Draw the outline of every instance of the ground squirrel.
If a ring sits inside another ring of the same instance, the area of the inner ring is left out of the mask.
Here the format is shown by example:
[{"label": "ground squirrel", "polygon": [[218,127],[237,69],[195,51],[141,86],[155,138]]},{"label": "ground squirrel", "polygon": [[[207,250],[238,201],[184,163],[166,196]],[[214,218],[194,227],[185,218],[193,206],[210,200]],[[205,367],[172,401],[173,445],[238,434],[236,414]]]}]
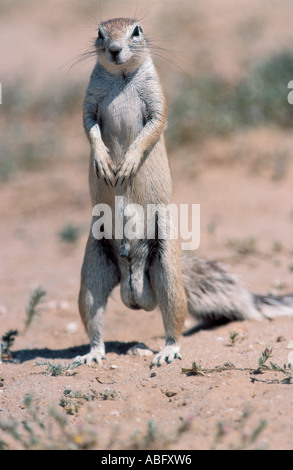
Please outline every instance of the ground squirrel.
[{"label": "ground squirrel", "polygon": [[[90,365],[100,363],[105,354],[102,332],[103,318],[108,298],[113,288],[120,283],[121,299],[128,308],[152,310],[158,305],[162,314],[166,340],[165,347],[154,358],[151,365],[160,365],[181,357],[179,343],[187,311],[197,318],[233,319],[262,318],[266,304],[271,317],[275,305],[283,304],[284,308],[281,313],[293,313],[293,297],[276,298],[253,296],[231,275],[220,264],[182,255],[178,240],[168,237],[161,239],[157,236],[150,238],[115,238],[115,227],[118,223],[115,208],[116,197],[122,201],[118,218],[126,220],[125,207],[129,204],[138,204],[146,210],[147,205],[167,205],[171,202],[172,184],[164,137],[167,118],[167,106],[158,75],[153,63],[147,41],[140,23],[136,19],[116,18],[101,22],[95,44],[97,61],[91,76],[84,102],[84,126],[91,148],[89,171],[89,182],[92,207],[102,204],[113,209],[112,233],[102,238],[95,237],[93,230],[98,215],[94,211],[81,272],[81,284],[79,296],[79,308],[81,317],[90,339],[90,353],[75,359]],[[168,230],[173,222],[168,219]]]}]

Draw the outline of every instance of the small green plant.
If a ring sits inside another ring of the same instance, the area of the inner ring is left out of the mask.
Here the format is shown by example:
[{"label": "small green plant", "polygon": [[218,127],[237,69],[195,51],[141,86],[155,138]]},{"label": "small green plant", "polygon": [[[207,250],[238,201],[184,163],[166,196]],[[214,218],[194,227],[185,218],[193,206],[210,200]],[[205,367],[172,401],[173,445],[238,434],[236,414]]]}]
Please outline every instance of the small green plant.
[{"label": "small green plant", "polygon": [[4,334],[1,339],[0,346],[0,363],[2,359],[3,360],[11,360],[12,358],[12,354],[10,350],[10,349],[13,345],[15,340],[15,337],[19,334],[17,330],[10,330]]},{"label": "small green plant", "polygon": [[112,391],[108,389],[104,390],[106,391],[100,393],[101,398],[104,400],[115,400],[118,396],[118,392],[115,390]]},{"label": "small green plant", "polygon": [[92,401],[97,398],[97,394],[94,390],[89,393],[85,393],[78,390],[74,392],[70,387],[66,387],[63,392],[63,395],[61,399],[59,404],[64,408],[67,414],[74,415],[78,412],[82,405],[86,402]]},{"label": "small green plant", "polygon": [[80,228],[77,226],[71,223],[68,223],[59,233],[60,238],[64,241],[69,243],[73,243],[77,241],[80,235]]},{"label": "small green plant", "polygon": [[182,372],[188,375],[208,376],[207,375],[207,374],[215,372],[221,372],[225,370],[245,370],[243,369],[239,369],[237,368],[230,362],[225,363],[223,366],[217,366],[214,368],[203,368],[201,364],[194,361],[191,368],[182,368]]},{"label": "small green plant", "polygon": [[205,368],[202,367],[201,363],[198,363],[194,361],[191,368],[182,368],[182,372],[187,374],[190,375],[194,375],[205,376],[208,371],[209,373],[209,369]]},{"label": "small green plant", "polygon": [[39,304],[43,302],[43,299],[46,294],[46,291],[40,286],[34,290],[30,297],[28,306],[26,309],[26,311],[25,330],[27,330],[29,326],[30,326],[32,322],[40,313],[40,311]]},{"label": "small green plant", "polygon": [[[250,372],[251,376],[262,374],[267,371],[283,373],[286,377],[280,381],[279,380],[267,381],[267,383],[277,383],[290,384],[293,378],[291,364],[285,365],[281,367],[271,362],[269,366],[265,363],[272,357],[272,349],[265,348],[258,360],[258,368],[251,368],[247,367],[243,368],[237,367],[229,361],[222,366],[217,366],[213,368],[203,368],[200,363],[193,362],[191,368],[182,368],[182,372],[188,375],[207,376],[211,373],[217,372],[221,372],[226,370],[245,371]],[[251,381],[253,382],[257,381],[256,377],[251,377]]]},{"label": "small green plant", "polygon": [[266,348],[262,351],[261,355],[258,360],[258,368],[253,371],[254,374],[258,374],[262,373],[266,370],[269,370],[269,366],[267,365],[266,364],[267,360],[272,357],[272,349]]},{"label": "small green plant", "polygon": [[80,401],[74,400],[76,401],[70,401],[64,397],[63,396],[60,400],[60,406],[64,408],[65,412],[70,415],[74,415],[78,413],[83,403]]},{"label": "small green plant", "polygon": [[[280,372],[286,375],[286,377],[280,382],[286,384],[290,384],[293,378],[292,373],[291,364],[286,365],[285,363],[283,367],[281,367],[270,361],[270,365],[267,364],[268,359],[272,357],[272,349],[266,348],[265,349],[261,354],[260,358],[258,360],[258,367],[254,370],[251,372],[255,375],[259,374],[263,374],[266,371],[271,371]],[[252,378],[252,382],[256,381],[257,379],[256,378]]]},{"label": "small green plant", "polygon": [[57,376],[64,375],[71,376],[76,374],[77,372],[74,370],[77,368],[81,365],[81,363],[75,362],[67,364],[59,363],[52,363],[48,361],[42,362],[38,362],[37,360],[36,365],[37,366],[46,366],[46,369],[45,374],[53,376]]},{"label": "small green plant", "polygon": [[238,340],[239,342],[239,333],[238,333],[234,331],[233,331],[229,333],[229,337],[230,343],[229,345],[233,346]]}]

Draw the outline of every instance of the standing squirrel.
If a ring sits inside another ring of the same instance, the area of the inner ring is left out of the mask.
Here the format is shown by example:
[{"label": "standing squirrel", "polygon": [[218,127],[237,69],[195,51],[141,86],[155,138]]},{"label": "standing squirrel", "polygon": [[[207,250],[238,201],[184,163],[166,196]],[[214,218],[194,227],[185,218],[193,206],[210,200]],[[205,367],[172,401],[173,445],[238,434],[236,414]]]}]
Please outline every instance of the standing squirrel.
[{"label": "standing squirrel", "polygon": [[[115,214],[111,220],[112,236],[94,237],[94,225],[98,218],[94,211],[82,268],[79,301],[80,315],[90,339],[90,353],[75,359],[89,365],[100,363],[105,355],[105,348],[102,333],[103,318],[109,294],[120,283],[121,300],[129,308],[151,311],[158,305],[162,315],[165,332],[165,346],[154,358],[150,365],[160,365],[181,357],[179,342],[187,312],[200,319],[238,319],[270,317],[281,314],[293,314],[293,296],[276,297],[251,295],[233,275],[229,274],[221,264],[202,260],[181,253],[179,241],[170,237],[161,238],[157,236],[140,238],[115,238],[115,229],[117,224],[117,209],[115,205],[117,196],[122,202],[118,215],[123,222],[127,219],[126,206],[130,204],[140,205],[146,213],[147,205],[167,206],[171,203],[172,183],[164,137],[167,120],[167,105],[157,72],[153,63],[147,40],[137,19],[116,18],[101,22],[95,43],[97,62],[92,73],[84,101],[84,128],[91,147],[89,170],[89,182],[91,199],[93,208],[100,204],[107,205]],[[168,218],[167,229],[172,230],[172,221]],[[146,228],[145,216],[142,229]]]}]

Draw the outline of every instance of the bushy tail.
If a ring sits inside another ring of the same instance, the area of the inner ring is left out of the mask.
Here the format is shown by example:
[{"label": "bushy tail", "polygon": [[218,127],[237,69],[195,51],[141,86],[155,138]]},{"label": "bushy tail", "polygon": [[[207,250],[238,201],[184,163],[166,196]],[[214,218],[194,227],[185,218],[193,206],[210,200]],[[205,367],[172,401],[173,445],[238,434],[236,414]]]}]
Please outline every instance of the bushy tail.
[{"label": "bushy tail", "polygon": [[193,256],[188,256],[185,252],[182,256],[182,264],[183,280],[188,302],[188,309],[190,314],[197,319],[202,320],[237,320],[271,318],[285,315],[293,316],[293,295],[278,296],[264,295],[255,295],[250,293],[246,289],[235,275],[229,273],[227,269],[222,263],[203,260]]},{"label": "bushy tail", "polygon": [[264,317],[272,319],[281,316],[293,316],[293,293],[288,295],[281,296],[263,295],[254,295],[253,297],[255,305],[257,309]]}]

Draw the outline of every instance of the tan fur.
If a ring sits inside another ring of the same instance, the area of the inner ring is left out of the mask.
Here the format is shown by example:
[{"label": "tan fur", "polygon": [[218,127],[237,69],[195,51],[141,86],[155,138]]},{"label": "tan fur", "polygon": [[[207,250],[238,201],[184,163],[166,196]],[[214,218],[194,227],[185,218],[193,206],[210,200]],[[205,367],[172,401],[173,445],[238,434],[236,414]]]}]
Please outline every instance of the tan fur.
[{"label": "tan fur", "polygon": [[[84,125],[91,147],[89,174],[90,193],[93,207],[100,203],[108,204],[115,212],[115,196],[123,197],[123,205],[140,204],[146,212],[147,204],[171,204],[172,183],[163,132],[166,126],[167,114],[166,101],[140,25],[134,20],[120,18],[109,20],[101,24],[96,44],[98,60],[92,74],[84,102]],[[177,239],[149,240],[145,239],[121,240],[115,239],[115,221],[113,218],[113,239],[96,240],[90,231],[83,264],[79,300],[80,314],[91,341],[91,353],[79,359],[90,365],[94,362],[100,362],[105,353],[102,335],[102,320],[108,297],[113,288],[120,283],[121,297],[127,307],[153,310],[158,304],[161,309],[166,338],[165,348],[157,355],[153,362],[159,365],[165,361],[169,362],[180,356],[179,341],[187,311],[187,303],[180,266],[181,256]]]},{"label": "tan fur", "polygon": [[[98,60],[91,76],[84,102],[84,126],[91,148],[89,167],[89,182],[92,205],[107,204],[115,214],[115,197],[119,196],[122,200],[121,219],[125,219],[125,207],[129,204],[139,204],[145,211],[148,204],[170,205],[172,195],[172,184],[163,132],[166,126],[167,116],[166,100],[141,27],[135,19],[119,18],[106,21],[100,25],[96,46]],[[166,345],[151,363],[159,365],[181,357],[179,343],[187,310],[198,319],[229,319],[261,318],[268,312],[270,317],[284,305],[286,309],[279,311],[293,314],[293,297],[273,299],[269,297],[253,296],[219,263],[206,261],[193,257],[181,256],[178,241],[169,238],[149,240],[145,238],[123,239],[115,238],[115,228],[117,221],[113,216],[112,238],[97,240],[90,230],[82,268],[79,301],[80,314],[90,339],[91,347],[89,354],[75,359],[91,365],[95,362],[100,363],[105,354],[102,332],[103,317],[109,295],[115,286],[120,284],[121,298],[126,306],[136,309],[152,310],[158,305],[161,311],[165,330]],[[98,217],[94,213],[92,223],[92,229]]]}]

